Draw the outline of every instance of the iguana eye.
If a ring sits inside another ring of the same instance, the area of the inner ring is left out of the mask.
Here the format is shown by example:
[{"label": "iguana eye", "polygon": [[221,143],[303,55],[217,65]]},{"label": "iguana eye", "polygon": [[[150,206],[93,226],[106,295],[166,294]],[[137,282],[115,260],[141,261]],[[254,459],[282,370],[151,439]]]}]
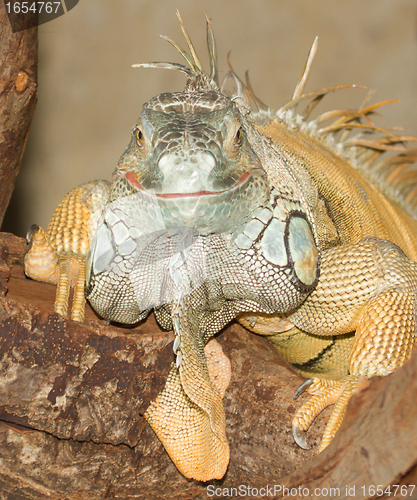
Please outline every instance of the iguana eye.
[{"label": "iguana eye", "polygon": [[146,121],[141,120],[137,123],[136,123],[133,129],[133,133],[134,139],[133,139],[136,143],[136,154],[141,158],[147,157],[150,151],[151,145],[149,137],[153,136],[151,128]]},{"label": "iguana eye", "polygon": [[241,133],[241,127],[237,130],[235,138],[237,144],[238,143],[240,146]]},{"label": "iguana eye", "polygon": [[140,146],[142,146],[144,141],[144,139],[142,131],[139,129],[137,129],[136,132],[136,136],[137,144]]}]

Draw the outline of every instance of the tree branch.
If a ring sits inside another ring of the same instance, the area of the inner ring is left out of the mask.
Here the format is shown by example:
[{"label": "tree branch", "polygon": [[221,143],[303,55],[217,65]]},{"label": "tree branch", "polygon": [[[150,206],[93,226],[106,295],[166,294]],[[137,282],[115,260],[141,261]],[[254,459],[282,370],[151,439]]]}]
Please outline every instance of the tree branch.
[{"label": "tree branch", "polygon": [[0,73],[0,184],[0,227],[11,197],[16,177],[21,165],[30,126],[36,105],[37,95],[36,85],[37,77],[37,27],[13,34],[6,12],[4,2],[0,2],[0,56],[1,60]]}]

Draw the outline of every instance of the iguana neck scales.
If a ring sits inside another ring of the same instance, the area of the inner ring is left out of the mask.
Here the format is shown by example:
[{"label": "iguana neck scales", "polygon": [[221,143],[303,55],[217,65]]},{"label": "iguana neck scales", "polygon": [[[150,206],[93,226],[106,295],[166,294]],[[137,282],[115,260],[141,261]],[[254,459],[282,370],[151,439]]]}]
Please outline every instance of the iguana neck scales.
[{"label": "iguana neck scales", "polygon": [[[407,139],[387,133],[380,139],[351,138],[349,130],[376,129],[369,117],[382,104],[324,114],[311,123],[293,112],[303,99],[313,98],[306,110],[305,117],[329,89],[303,94],[316,44],[290,102],[275,114],[255,97],[249,83],[245,85],[230,71],[238,89],[230,95],[219,86],[212,24],[207,20],[210,73],[205,72],[180,18],[191,56],[170,41],[183,54],[188,66],[161,62],[135,66],[181,70],[188,77],[184,92],[160,94],[146,103],[110,182],[96,181],[73,189],[56,209],[46,233],[35,225],[29,233],[30,248],[24,260],[27,276],[57,284],[56,311],[66,316],[70,286],[75,287],[71,319],[83,321],[85,294],[94,309],[106,320],[134,324],[153,311],[162,328],[175,330],[174,357],[165,387],[144,414],[180,471],[186,476],[202,481],[223,478],[229,463],[229,450],[222,398],[230,376],[230,364],[211,338],[235,317],[254,332],[267,335],[287,359],[309,378],[297,393],[307,390],[313,397],[296,412],[292,426],[297,444],[307,447],[303,433],[324,406],[337,402],[320,449],[328,444],[339,427],[350,396],[355,390],[359,376],[387,375],[409,357],[414,344],[417,273],[417,223],[400,205],[417,215],[417,205],[401,174],[414,158],[413,152],[405,152],[401,144]],[[401,149],[401,156],[380,159],[382,151]],[[317,125],[329,117],[334,123],[320,130]],[[248,105],[250,95],[258,108],[252,111]],[[330,139],[336,132],[342,133],[338,140]]]}]

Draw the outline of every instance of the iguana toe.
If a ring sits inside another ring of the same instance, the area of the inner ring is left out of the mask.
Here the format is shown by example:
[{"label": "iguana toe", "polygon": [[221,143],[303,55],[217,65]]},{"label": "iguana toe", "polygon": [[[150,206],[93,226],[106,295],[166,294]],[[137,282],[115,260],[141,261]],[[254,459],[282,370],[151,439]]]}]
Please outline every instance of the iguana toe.
[{"label": "iguana toe", "polygon": [[293,434],[295,442],[301,447],[305,449],[310,449],[303,435],[302,431],[306,431],[320,412],[328,406],[336,404],[323,434],[322,440],[318,448],[318,452],[321,452],[331,441],[339,428],[343,419],[349,399],[357,387],[358,377],[349,375],[338,381],[315,378],[306,380],[296,391],[295,398],[304,392],[307,392],[313,396],[298,409],[293,419]]},{"label": "iguana toe", "polygon": [[68,307],[70,292],[70,287],[73,287],[73,296],[71,314],[71,319],[80,322],[84,321],[85,305],[86,300],[84,291],[86,268],[84,256],[79,254],[65,253],[60,256],[58,261],[59,269],[59,279],[56,294],[55,307],[55,311],[64,316],[67,316]]}]

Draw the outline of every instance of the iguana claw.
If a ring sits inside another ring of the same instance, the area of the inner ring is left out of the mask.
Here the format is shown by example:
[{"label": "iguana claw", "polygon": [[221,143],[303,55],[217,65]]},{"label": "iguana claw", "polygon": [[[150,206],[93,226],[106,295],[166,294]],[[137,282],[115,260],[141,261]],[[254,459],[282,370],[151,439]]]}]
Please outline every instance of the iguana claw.
[{"label": "iguana claw", "polygon": [[293,420],[292,428],[293,436],[295,441],[298,445],[299,446],[304,449],[307,450],[311,449],[311,448],[310,444],[309,446],[306,440],[305,441],[304,433],[298,425]]},{"label": "iguana claw", "polygon": [[297,389],[294,394],[293,398],[296,399],[307,390],[311,387],[314,382],[314,379],[310,378],[310,379],[305,380]]},{"label": "iguana claw", "polygon": [[180,342],[181,340],[179,335],[177,335],[174,340],[173,347],[173,351],[175,355],[176,355],[180,345]]},{"label": "iguana claw", "polygon": [[27,231],[25,238],[26,239],[26,243],[30,246],[32,243],[33,234],[39,230],[39,226],[36,224],[32,224]]}]

